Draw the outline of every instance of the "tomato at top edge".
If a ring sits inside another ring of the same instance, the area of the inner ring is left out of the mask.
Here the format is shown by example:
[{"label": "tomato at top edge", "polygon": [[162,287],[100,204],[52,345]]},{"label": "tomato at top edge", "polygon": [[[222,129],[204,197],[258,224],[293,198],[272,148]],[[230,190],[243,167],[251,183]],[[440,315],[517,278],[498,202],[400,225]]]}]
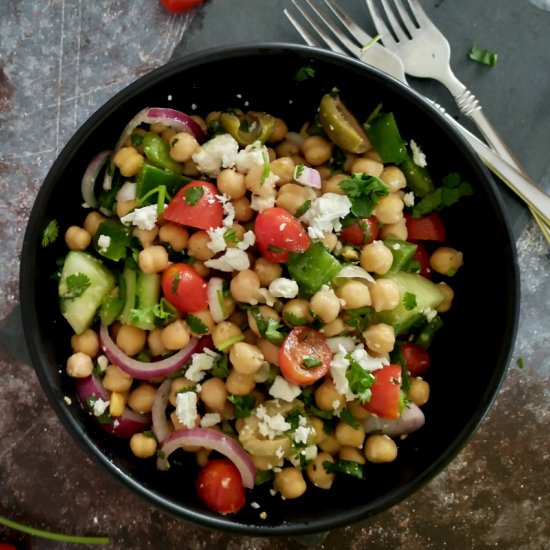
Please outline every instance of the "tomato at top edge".
[{"label": "tomato at top edge", "polygon": [[185,12],[190,10],[204,3],[204,0],[160,0],[160,2],[165,9],[170,13],[176,14]]},{"label": "tomato at top edge", "polygon": [[306,326],[301,326],[295,328],[288,334],[279,350],[279,365],[281,372],[286,380],[297,385],[310,385],[324,376],[328,372],[333,355],[324,336],[317,331]]},{"label": "tomato at top edge", "polygon": [[163,213],[163,219],[191,227],[205,230],[220,227],[223,222],[224,213],[223,206],[218,197],[218,192],[215,186],[211,183],[199,180],[194,180],[189,183],[179,190],[170,202]]},{"label": "tomato at top edge", "polygon": [[274,207],[261,211],[257,216],[255,222],[254,230],[256,237],[256,242],[262,256],[268,260],[278,263],[283,263],[288,261],[289,252],[303,252],[309,247],[310,239],[305,229],[295,217],[287,211],[278,207]]},{"label": "tomato at top edge", "polygon": [[162,272],[161,283],[164,296],[170,303],[180,311],[186,313],[201,311],[208,307],[207,286],[206,282],[192,266],[184,263],[174,263],[169,266]]}]

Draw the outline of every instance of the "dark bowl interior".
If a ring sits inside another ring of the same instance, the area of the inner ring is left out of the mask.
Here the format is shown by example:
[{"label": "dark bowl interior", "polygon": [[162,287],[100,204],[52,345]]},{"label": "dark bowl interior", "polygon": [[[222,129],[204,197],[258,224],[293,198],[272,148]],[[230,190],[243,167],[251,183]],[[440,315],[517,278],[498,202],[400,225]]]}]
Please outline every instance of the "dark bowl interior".
[{"label": "dark bowl interior", "polygon": [[[493,180],[466,144],[429,104],[409,89],[358,62],[337,55],[300,46],[269,44],[217,49],[180,59],[147,75],[115,96],[86,122],[66,146],[48,174],[35,203],[26,232],[21,263],[21,301],[25,333],[34,368],[48,397],[64,425],[81,446],[116,478],[152,504],[183,518],[211,527],[258,535],[296,534],[321,531],[367,518],[401,501],[438,473],[460,450],[482,420],[497,393],[509,361],[516,330],[518,311],[518,277],[515,248]],[[73,382],[63,374],[71,331],[58,312],[56,284],[50,278],[64,250],[63,239],[44,249],[40,244],[43,229],[51,219],[57,219],[62,228],[82,221],[80,182],[85,167],[96,152],[113,146],[125,124],[141,109],[148,106],[170,106],[191,114],[234,107],[269,112],[285,119],[294,130],[314,114],[322,94],[335,87],[359,120],[364,120],[379,102],[396,116],[402,135],[421,144],[435,180],[455,170],[474,186],[474,195],[445,212],[450,244],[464,252],[465,265],[452,282],[456,295],[453,310],[445,316],[445,326],[434,341],[432,369],[426,376],[431,386],[431,400],[424,408],[427,420],[425,427],[400,443],[399,458],[391,464],[371,466],[365,483],[341,476],[330,491],[309,488],[305,496],[293,502],[269,495],[269,487],[259,487],[249,499],[259,503],[259,510],[247,505],[239,515],[223,517],[206,509],[194,494],[195,464],[163,473],[156,470],[153,462],[133,459],[127,443],[105,434],[77,404]],[[298,84],[294,80],[296,72],[307,64],[315,69],[315,78]],[[64,395],[73,399],[70,407],[64,402]],[[268,512],[265,519],[260,518],[260,511]]]}]

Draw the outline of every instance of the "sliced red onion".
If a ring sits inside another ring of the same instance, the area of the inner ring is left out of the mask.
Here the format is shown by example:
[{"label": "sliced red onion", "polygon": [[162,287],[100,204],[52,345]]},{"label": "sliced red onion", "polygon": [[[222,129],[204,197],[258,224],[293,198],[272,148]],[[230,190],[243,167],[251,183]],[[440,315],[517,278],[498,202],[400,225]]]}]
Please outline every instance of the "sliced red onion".
[{"label": "sliced red onion", "polygon": [[227,317],[226,312],[220,301],[220,295],[223,295],[223,279],[216,277],[212,277],[209,281],[207,287],[207,293],[209,309],[213,319],[216,323],[220,323]]},{"label": "sliced red onion", "polygon": [[171,432],[166,416],[166,410],[172,383],[172,379],[168,378],[158,388],[154,398],[152,410],[152,421],[153,431],[159,443],[162,443]]},{"label": "sliced red onion", "polygon": [[[112,156],[114,156],[118,150],[122,148],[124,144],[135,128],[144,123],[150,124],[155,123],[160,123],[173,128],[178,132],[187,132],[194,136],[196,140],[200,143],[204,140],[205,136],[203,131],[199,124],[191,117],[180,111],[168,108],[147,107],[138,112],[127,124],[121,134],[115,146]],[[107,190],[111,188],[112,184],[112,174],[113,170],[108,170],[105,175],[103,182],[103,188]]]},{"label": "sliced red onion", "polygon": [[299,147],[300,148],[304,141],[304,137],[298,133],[290,131],[285,135],[285,139],[290,142]]},{"label": "sliced red onion", "polygon": [[[98,421],[99,425],[107,432],[120,438],[128,438],[135,434],[149,429],[151,423],[151,419],[150,415],[137,413],[126,407],[121,415],[114,418],[114,423],[102,423]],[[93,413],[90,408],[88,401],[91,396],[106,401],[110,401],[110,393],[102,384],[101,380],[92,375],[88,377],[76,380],[76,390],[79,399],[84,408]]]},{"label": "sliced red onion", "polygon": [[399,418],[393,419],[385,419],[372,414],[363,421],[363,426],[366,433],[377,431],[381,431],[390,437],[394,437],[414,432],[423,426],[425,422],[425,416],[421,409],[413,403],[408,403]]},{"label": "sliced red onion", "polygon": [[102,324],[100,328],[100,340],[102,349],[109,360],[136,379],[149,379],[162,377],[166,377],[180,368],[184,365],[195,351],[198,345],[199,340],[195,338],[191,339],[188,345],[171,356],[163,360],[152,362],[143,362],[132,358],[122,352],[110,337],[108,327]]},{"label": "sliced red onion", "polygon": [[111,153],[111,150],[104,150],[97,154],[90,162],[83,176],[81,184],[81,191],[84,202],[91,208],[97,208],[98,204],[96,199],[94,190],[97,178],[105,162]]},{"label": "sliced red onion", "polygon": [[362,279],[366,280],[370,282],[375,282],[375,278],[365,270],[359,266],[350,265],[342,268],[342,269],[333,279],[347,279],[351,278]]},{"label": "sliced red onion", "polygon": [[118,192],[116,196],[116,201],[125,201],[132,200],[136,198],[136,182],[126,181],[121,187]]},{"label": "sliced red onion", "polygon": [[214,450],[224,455],[234,463],[241,475],[244,487],[252,489],[255,483],[256,471],[255,467],[250,457],[239,444],[239,443],[230,437],[218,431],[208,428],[193,428],[189,429],[182,429],[172,432],[164,441],[161,448],[164,458],[157,461],[157,467],[162,470],[169,469],[168,458],[172,452],[183,446],[195,446],[207,448]]},{"label": "sliced red onion", "polygon": [[313,168],[306,166],[302,164],[298,164],[295,168],[294,173],[294,180],[301,184],[309,186],[314,188],[321,189],[321,177],[319,171]]}]

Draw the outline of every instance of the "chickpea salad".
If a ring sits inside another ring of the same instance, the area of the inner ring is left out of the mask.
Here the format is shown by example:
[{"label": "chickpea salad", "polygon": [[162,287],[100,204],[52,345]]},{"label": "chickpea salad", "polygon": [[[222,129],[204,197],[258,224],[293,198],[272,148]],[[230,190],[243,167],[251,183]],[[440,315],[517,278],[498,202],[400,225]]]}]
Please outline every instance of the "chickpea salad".
[{"label": "chickpea salad", "polygon": [[[84,172],[82,225],[62,228],[68,250],[57,273],[60,310],[74,332],[65,373],[75,381],[79,401],[100,426],[115,437],[126,438],[134,456],[163,471],[175,467],[176,456],[193,455],[197,465],[196,491],[206,506],[222,514],[237,513],[247,502],[247,490],[268,482],[272,495],[295,500],[313,487],[329,490],[339,475],[364,479],[375,464],[397,460],[400,440],[424,425],[423,405],[429,400],[430,386],[422,375],[432,367],[429,347],[453,301],[452,278],[463,264],[463,254],[448,244],[445,225],[439,212],[473,191],[455,172],[437,182],[431,179],[421,147],[401,137],[395,116],[378,105],[365,122],[358,120],[335,91],[323,95],[301,127],[290,128],[283,118],[271,113],[230,109],[191,116],[171,108],[145,108],[129,121],[112,149],[99,152]],[[45,230],[43,246],[52,241],[58,229],[53,221]]]}]

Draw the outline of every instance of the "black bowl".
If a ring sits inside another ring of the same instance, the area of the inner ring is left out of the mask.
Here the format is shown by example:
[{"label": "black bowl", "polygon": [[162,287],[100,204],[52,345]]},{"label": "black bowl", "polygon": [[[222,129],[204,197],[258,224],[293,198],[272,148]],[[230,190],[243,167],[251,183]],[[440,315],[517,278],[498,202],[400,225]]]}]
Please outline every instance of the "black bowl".
[{"label": "black bowl", "polygon": [[[21,305],[26,338],[32,361],[44,390],[64,425],[86,452],[127,487],[151,503],[179,517],[211,527],[255,535],[294,535],[326,530],[366,518],[403,500],[445,467],[467,442],[491,406],[509,363],[517,326],[519,299],[516,253],[503,206],[491,177],[464,140],[419,94],[379,72],[342,56],[302,46],[277,44],[219,48],[180,59],[148,74],[112,98],[90,118],[69,142],[51,169],[37,197],[25,235],[21,263]],[[257,488],[250,499],[260,504],[259,510],[247,505],[237,516],[220,516],[206,509],[196,496],[194,486],[195,470],[187,474],[158,472],[151,462],[134,459],[126,443],[104,433],[77,404],[73,381],[63,374],[71,331],[59,313],[55,284],[51,277],[64,250],[63,239],[44,249],[41,245],[42,232],[50,220],[57,219],[62,228],[82,221],[80,179],[93,153],[113,146],[124,125],[141,109],[148,106],[168,106],[185,111],[202,113],[232,107],[269,112],[285,119],[293,129],[313,115],[323,93],[335,88],[361,121],[381,102],[396,116],[402,134],[422,145],[435,179],[455,170],[471,183],[475,193],[448,210],[446,220],[451,245],[464,252],[465,265],[452,282],[456,295],[453,310],[445,316],[445,328],[438,334],[432,351],[434,365],[426,377],[431,384],[431,399],[424,409],[427,420],[423,428],[400,443],[399,458],[393,463],[375,466],[364,483],[341,475],[330,491],[310,488],[302,498],[293,501],[271,496],[268,487]],[[299,84],[295,80],[296,72],[305,65],[315,68],[315,77]],[[63,398],[70,397],[73,404],[69,407]]]}]

